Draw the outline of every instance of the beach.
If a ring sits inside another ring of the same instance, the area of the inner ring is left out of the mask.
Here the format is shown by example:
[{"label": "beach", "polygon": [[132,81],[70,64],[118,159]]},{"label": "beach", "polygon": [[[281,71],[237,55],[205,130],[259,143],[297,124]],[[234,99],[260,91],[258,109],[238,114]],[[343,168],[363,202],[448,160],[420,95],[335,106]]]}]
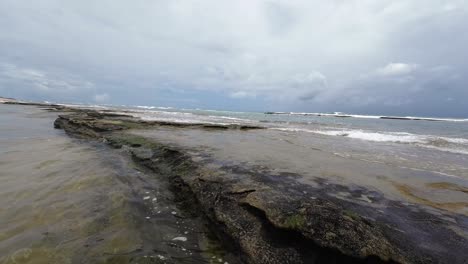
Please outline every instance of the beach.
[{"label": "beach", "polygon": [[141,107],[90,106],[6,101],[0,107],[2,120],[0,169],[2,176],[1,196],[5,198],[1,213],[0,260],[10,264],[23,257],[25,264],[41,257],[45,262],[78,263],[82,261],[120,263],[291,263],[464,263],[468,260],[468,183],[467,126],[464,120],[410,118],[405,119],[334,115],[330,116],[278,113],[245,113]]}]

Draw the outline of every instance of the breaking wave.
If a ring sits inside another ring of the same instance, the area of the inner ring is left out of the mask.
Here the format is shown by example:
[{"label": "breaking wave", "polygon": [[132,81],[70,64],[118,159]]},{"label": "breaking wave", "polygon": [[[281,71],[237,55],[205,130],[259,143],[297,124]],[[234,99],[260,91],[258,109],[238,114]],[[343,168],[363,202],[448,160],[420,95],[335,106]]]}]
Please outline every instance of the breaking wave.
[{"label": "breaking wave", "polygon": [[438,136],[428,135],[421,135],[403,132],[379,132],[360,130],[317,130],[298,128],[273,128],[277,130],[293,132],[305,132],[331,136],[337,136],[368,141],[377,142],[402,143],[415,145],[439,150],[449,152],[463,154],[468,154],[468,139],[462,138],[455,138]]},{"label": "breaking wave", "polygon": [[329,117],[350,118],[354,118],[377,119],[381,119],[402,120],[425,121],[437,121],[458,122],[468,122],[468,119],[450,118],[423,117],[403,116],[387,116],[365,115],[360,115],[348,114],[339,112],[329,113],[318,113],[296,112],[267,112],[264,114],[275,115],[280,115],[303,116],[322,116]]}]

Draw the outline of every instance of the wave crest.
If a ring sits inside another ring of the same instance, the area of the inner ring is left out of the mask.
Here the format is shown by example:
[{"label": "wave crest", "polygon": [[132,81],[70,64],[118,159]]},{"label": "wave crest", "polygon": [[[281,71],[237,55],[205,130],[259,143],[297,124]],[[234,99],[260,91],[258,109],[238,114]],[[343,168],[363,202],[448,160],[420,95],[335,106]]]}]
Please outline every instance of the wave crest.
[{"label": "wave crest", "polygon": [[427,135],[420,135],[403,132],[379,132],[360,130],[317,130],[298,128],[273,128],[277,130],[293,132],[305,132],[330,136],[336,136],[362,140],[376,142],[400,143],[417,145],[418,146],[430,148],[448,152],[464,154],[468,154],[468,139],[462,138],[456,138]]}]

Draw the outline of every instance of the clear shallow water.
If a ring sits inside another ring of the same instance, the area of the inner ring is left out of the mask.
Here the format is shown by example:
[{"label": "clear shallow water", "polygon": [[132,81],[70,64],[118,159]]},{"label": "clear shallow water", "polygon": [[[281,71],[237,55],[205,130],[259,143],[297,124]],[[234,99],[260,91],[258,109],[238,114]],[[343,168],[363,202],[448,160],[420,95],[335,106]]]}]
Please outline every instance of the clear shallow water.
[{"label": "clear shallow water", "polygon": [[137,167],[122,154],[99,145],[91,145],[71,139],[61,131],[52,129],[55,115],[33,107],[0,105],[0,263],[187,263],[218,263],[218,259],[223,259],[225,254],[208,236],[200,220],[196,218],[186,218],[173,201],[173,195],[168,190],[167,184],[156,176],[148,174]]}]

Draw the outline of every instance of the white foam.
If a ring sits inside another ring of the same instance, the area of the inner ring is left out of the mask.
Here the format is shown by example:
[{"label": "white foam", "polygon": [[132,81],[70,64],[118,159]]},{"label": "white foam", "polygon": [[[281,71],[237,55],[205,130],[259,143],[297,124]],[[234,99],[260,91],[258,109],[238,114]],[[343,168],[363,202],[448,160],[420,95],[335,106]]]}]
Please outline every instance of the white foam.
[{"label": "white foam", "polygon": [[320,116],[339,117],[347,117],[362,118],[380,119],[382,116],[368,115],[362,115],[348,114],[340,112],[328,113],[308,112],[271,112],[271,114],[285,115],[292,115],[311,116]]},{"label": "white foam", "polygon": [[425,140],[418,135],[407,133],[388,133],[374,132],[370,132],[359,130],[350,130],[340,131],[334,130],[336,131],[315,131],[314,133],[327,135],[338,136],[342,136],[352,138],[378,142],[386,142],[407,143],[425,143]]},{"label": "white foam", "polygon": [[374,119],[378,119],[382,118],[382,116],[378,116],[366,115],[349,115],[349,117],[360,118]]},{"label": "white foam", "polygon": [[222,116],[210,116],[212,115],[208,116],[208,117],[213,118],[219,118],[228,120],[232,120],[246,122],[252,122],[252,120],[239,118],[232,117]]},{"label": "white foam", "polygon": [[461,154],[468,155],[468,149],[464,149],[455,147],[448,148],[450,147],[441,147],[430,145],[418,145],[420,146],[437,150],[445,152],[448,152],[457,154]]},{"label": "white foam", "polygon": [[412,144],[422,147],[436,149],[442,151],[461,154],[468,154],[468,139],[462,138],[456,138],[444,137],[429,135],[420,135],[402,132],[379,132],[360,130],[316,130],[300,128],[272,128],[276,130],[292,132],[302,132],[318,134],[330,136],[338,136],[362,140],[368,141],[379,142],[401,143]]},{"label": "white foam", "polygon": [[460,144],[468,144],[468,139],[460,138],[456,138],[442,137],[438,137],[438,138],[446,141],[451,143]]},{"label": "white foam", "polygon": [[457,122],[468,122],[468,119],[464,119],[450,118],[444,118],[426,117],[418,117],[406,116],[401,118],[406,118],[412,120],[418,120],[435,121],[440,121]]},{"label": "white foam", "polygon": [[392,119],[399,120],[397,119],[408,120],[412,120],[433,121],[437,121],[458,122],[468,122],[468,119],[454,118],[446,118],[426,117],[404,116],[388,116],[368,115],[364,115],[348,114],[340,112],[329,113],[299,112],[270,112],[270,114],[281,115],[292,115],[311,116],[315,116],[338,117],[362,118],[369,119]]},{"label": "white foam", "polygon": [[135,106],[136,108],[149,109],[155,109],[155,107],[153,106]]},{"label": "white foam", "polygon": [[148,110],[155,109],[168,110],[173,109],[173,107],[169,107],[155,106],[135,106],[136,108],[145,109],[150,109]]},{"label": "white foam", "polygon": [[235,125],[246,124],[259,123],[252,120],[226,116],[204,115],[197,114],[184,112],[166,111],[146,109],[133,109],[130,111],[122,112],[116,111],[113,113],[131,115],[146,121],[155,121],[170,122],[188,124],[197,124],[220,125]]}]

